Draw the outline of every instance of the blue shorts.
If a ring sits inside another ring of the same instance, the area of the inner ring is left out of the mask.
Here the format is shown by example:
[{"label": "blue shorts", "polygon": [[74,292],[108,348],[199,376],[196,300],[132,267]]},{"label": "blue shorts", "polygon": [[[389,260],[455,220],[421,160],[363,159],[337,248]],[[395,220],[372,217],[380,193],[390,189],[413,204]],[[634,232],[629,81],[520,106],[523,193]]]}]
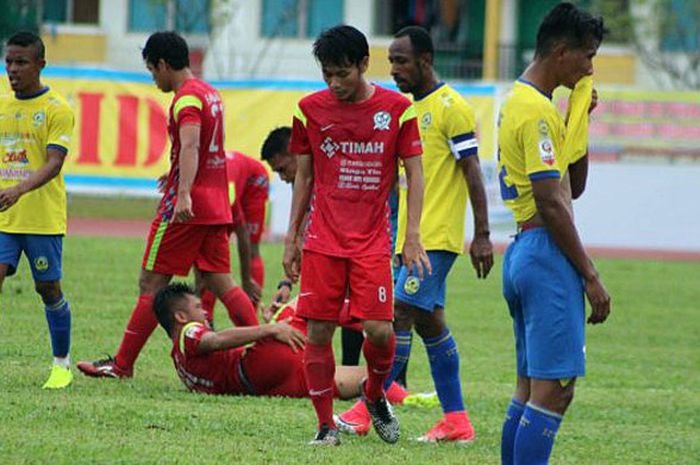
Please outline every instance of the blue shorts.
[{"label": "blue shorts", "polygon": [[435,308],[444,308],[446,292],[446,278],[457,256],[456,253],[444,251],[427,251],[432,268],[432,275],[424,274],[424,278],[421,282],[415,272],[410,273],[407,267],[402,265],[396,278],[394,299],[432,313]]},{"label": "blue shorts", "polygon": [[584,287],[582,278],[544,228],[537,228],[518,234],[505,252],[503,266],[503,293],[512,316],[515,337],[517,369],[518,375],[542,379],[561,379],[585,376],[585,316]]},{"label": "blue shorts", "polygon": [[20,234],[0,232],[0,264],[9,265],[7,276],[12,275],[16,272],[21,253],[24,252],[29,262],[34,280],[42,282],[60,280],[62,275],[62,235],[52,235]]}]

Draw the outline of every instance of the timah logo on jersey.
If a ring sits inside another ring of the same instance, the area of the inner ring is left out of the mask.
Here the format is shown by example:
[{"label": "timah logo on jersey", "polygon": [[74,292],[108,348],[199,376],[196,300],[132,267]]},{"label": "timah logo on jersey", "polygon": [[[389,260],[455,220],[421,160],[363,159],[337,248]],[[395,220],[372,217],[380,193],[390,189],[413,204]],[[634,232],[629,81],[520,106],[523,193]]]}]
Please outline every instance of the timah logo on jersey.
[{"label": "timah logo on jersey", "polygon": [[328,158],[332,158],[336,153],[340,152],[346,155],[369,154],[380,154],[384,152],[384,142],[376,141],[359,142],[355,141],[347,141],[335,142],[331,137],[327,137],[320,146],[321,151],[325,153]]},{"label": "timah logo on jersey", "polygon": [[391,116],[388,112],[384,111],[380,111],[375,113],[373,118],[374,120],[374,130],[387,131],[390,129]]},{"label": "timah logo on jersey", "polygon": [[543,163],[549,166],[553,165],[555,161],[554,149],[552,143],[550,139],[542,139],[539,143],[539,148],[541,159]]}]

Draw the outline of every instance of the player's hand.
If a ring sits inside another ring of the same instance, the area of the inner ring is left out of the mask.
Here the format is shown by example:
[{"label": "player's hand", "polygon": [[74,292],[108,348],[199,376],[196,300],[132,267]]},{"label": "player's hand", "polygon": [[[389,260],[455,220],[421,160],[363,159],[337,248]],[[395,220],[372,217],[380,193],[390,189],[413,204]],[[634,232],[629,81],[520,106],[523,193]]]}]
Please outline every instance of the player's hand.
[{"label": "player's hand", "polygon": [[303,333],[302,333],[288,324],[291,322],[292,318],[290,317],[274,325],[273,334],[273,338],[290,346],[293,352],[303,349],[306,339]]},{"label": "player's hand", "polygon": [[488,275],[493,265],[493,247],[488,235],[476,235],[471,243],[469,251],[472,264],[479,279],[485,279]]},{"label": "player's hand", "polygon": [[286,285],[281,285],[278,289],[273,296],[272,301],[269,306],[263,309],[262,314],[263,319],[267,324],[272,319],[279,309],[283,307],[289,300],[291,296],[291,287]]},{"label": "player's hand", "polygon": [[589,116],[594,110],[597,106],[598,102],[598,96],[597,91],[594,87],[592,90],[592,98],[591,102],[589,106],[588,112]]},{"label": "player's hand", "polygon": [[160,193],[165,193],[165,189],[167,181],[168,174],[167,173],[158,177],[157,182],[157,191]]},{"label": "player's hand", "polygon": [[174,211],[174,222],[184,222],[188,221],[194,217],[192,206],[191,196],[189,194],[185,194],[181,195],[179,193],[176,203]]},{"label": "player's hand", "polygon": [[298,281],[300,272],[301,260],[301,254],[295,237],[290,240],[285,240],[285,248],[283,258],[283,265],[286,277],[294,283]]},{"label": "player's hand", "polygon": [[261,294],[261,289],[259,285],[251,278],[242,282],[242,287],[245,293],[246,293],[255,307],[260,302]]},{"label": "player's hand", "polygon": [[403,263],[411,274],[415,272],[420,280],[423,280],[426,271],[428,275],[432,274],[432,267],[429,259],[418,237],[410,238],[407,234],[402,253],[402,257]]},{"label": "player's hand", "polygon": [[17,185],[4,189],[0,189],[0,211],[6,211],[18,201],[22,194],[21,190],[20,190]]},{"label": "player's hand", "polygon": [[590,324],[596,324],[603,323],[607,318],[610,312],[611,299],[607,291],[597,275],[593,278],[585,281],[585,292],[592,309],[591,314],[587,321]]}]

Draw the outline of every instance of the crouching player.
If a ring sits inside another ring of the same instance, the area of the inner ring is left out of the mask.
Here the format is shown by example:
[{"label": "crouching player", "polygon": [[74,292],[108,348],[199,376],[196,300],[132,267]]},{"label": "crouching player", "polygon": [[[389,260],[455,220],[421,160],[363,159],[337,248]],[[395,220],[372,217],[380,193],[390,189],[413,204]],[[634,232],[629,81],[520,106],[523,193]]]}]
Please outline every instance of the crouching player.
[{"label": "crouching player", "polygon": [[[253,327],[237,327],[215,332],[208,325],[200,301],[189,286],[183,283],[174,283],[156,293],[153,307],[160,325],[164,328],[173,342],[172,357],[179,377],[189,390],[210,394],[304,397],[309,395],[303,364],[306,321],[296,316],[296,299],[276,314],[277,323]],[[366,368],[340,366],[335,374],[334,396],[345,400],[361,395],[361,385],[366,376]],[[387,398],[390,402],[397,403],[402,401],[407,393],[395,382],[387,392]],[[252,346],[242,347],[252,342]]]}]

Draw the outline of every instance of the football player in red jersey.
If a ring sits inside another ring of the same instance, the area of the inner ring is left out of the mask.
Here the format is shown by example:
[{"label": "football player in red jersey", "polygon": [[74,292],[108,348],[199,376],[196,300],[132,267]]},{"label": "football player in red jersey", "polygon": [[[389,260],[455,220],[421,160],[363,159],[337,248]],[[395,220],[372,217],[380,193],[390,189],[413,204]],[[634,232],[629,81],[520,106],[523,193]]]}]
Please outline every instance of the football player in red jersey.
[{"label": "football player in red jersey", "polygon": [[226,306],[237,325],[258,325],[255,310],[243,290],[235,286],[230,274],[229,227],[232,222],[224,148],[224,133],[223,104],[217,91],[205,82],[195,78],[189,67],[189,53],[187,43],[175,32],[157,32],[150,36],[142,52],[142,56],[158,88],[165,92],[175,92],[169,112],[168,130],[172,144],[170,160],[171,165],[158,211],[152,224],[143,260],[139,283],[139,298],[128,323],[116,356],[94,362],[78,362],[77,367],[87,376],[119,378],[132,376],[134,363],[143,346],[157,325],[152,306],[154,294],[169,283],[173,275],[186,276],[194,264],[202,273],[204,282]]},{"label": "football player in red jersey", "polygon": [[[159,322],[173,342],[171,356],[180,379],[191,391],[213,394],[304,397],[309,395],[303,368],[303,356],[306,327],[306,321],[296,316],[296,299],[279,311],[273,324],[253,327],[231,328],[216,332],[209,327],[199,300],[187,284],[175,282],[157,293],[154,302],[154,311]],[[362,381],[366,376],[365,367],[340,367],[336,374],[333,392],[336,397],[347,399],[360,395]],[[408,393],[395,383],[389,388],[387,396],[392,403],[401,403]]]},{"label": "football player in red jersey", "polygon": [[[295,109],[289,151],[297,155],[297,169],[283,263],[288,278],[295,282],[301,276],[298,313],[308,321],[308,341],[305,352],[304,365],[309,391],[318,419],[318,432],[311,445],[339,445],[338,431],[333,419],[333,381],[335,365],[331,342],[345,297],[352,302],[351,316],[362,321],[366,337],[363,348],[369,375],[363,392],[375,429],[383,440],[392,444],[399,439],[399,425],[384,395],[383,384],[391,369],[395,343],[392,326],[393,308],[389,213],[388,198],[399,158],[406,168],[408,189],[408,225],[406,243],[402,254],[405,264],[422,278],[424,269],[430,273],[430,264],[420,241],[419,225],[422,206],[421,144],[414,110],[409,100],[400,94],[369,83],[364,77],[369,62],[369,48],[365,36],[352,26],[340,25],[323,32],[314,43],[313,52],[322,69],[323,76],[328,88],[302,98]],[[306,228],[300,227],[307,210],[309,214]],[[303,252],[298,251],[299,236],[303,234]]]}]

